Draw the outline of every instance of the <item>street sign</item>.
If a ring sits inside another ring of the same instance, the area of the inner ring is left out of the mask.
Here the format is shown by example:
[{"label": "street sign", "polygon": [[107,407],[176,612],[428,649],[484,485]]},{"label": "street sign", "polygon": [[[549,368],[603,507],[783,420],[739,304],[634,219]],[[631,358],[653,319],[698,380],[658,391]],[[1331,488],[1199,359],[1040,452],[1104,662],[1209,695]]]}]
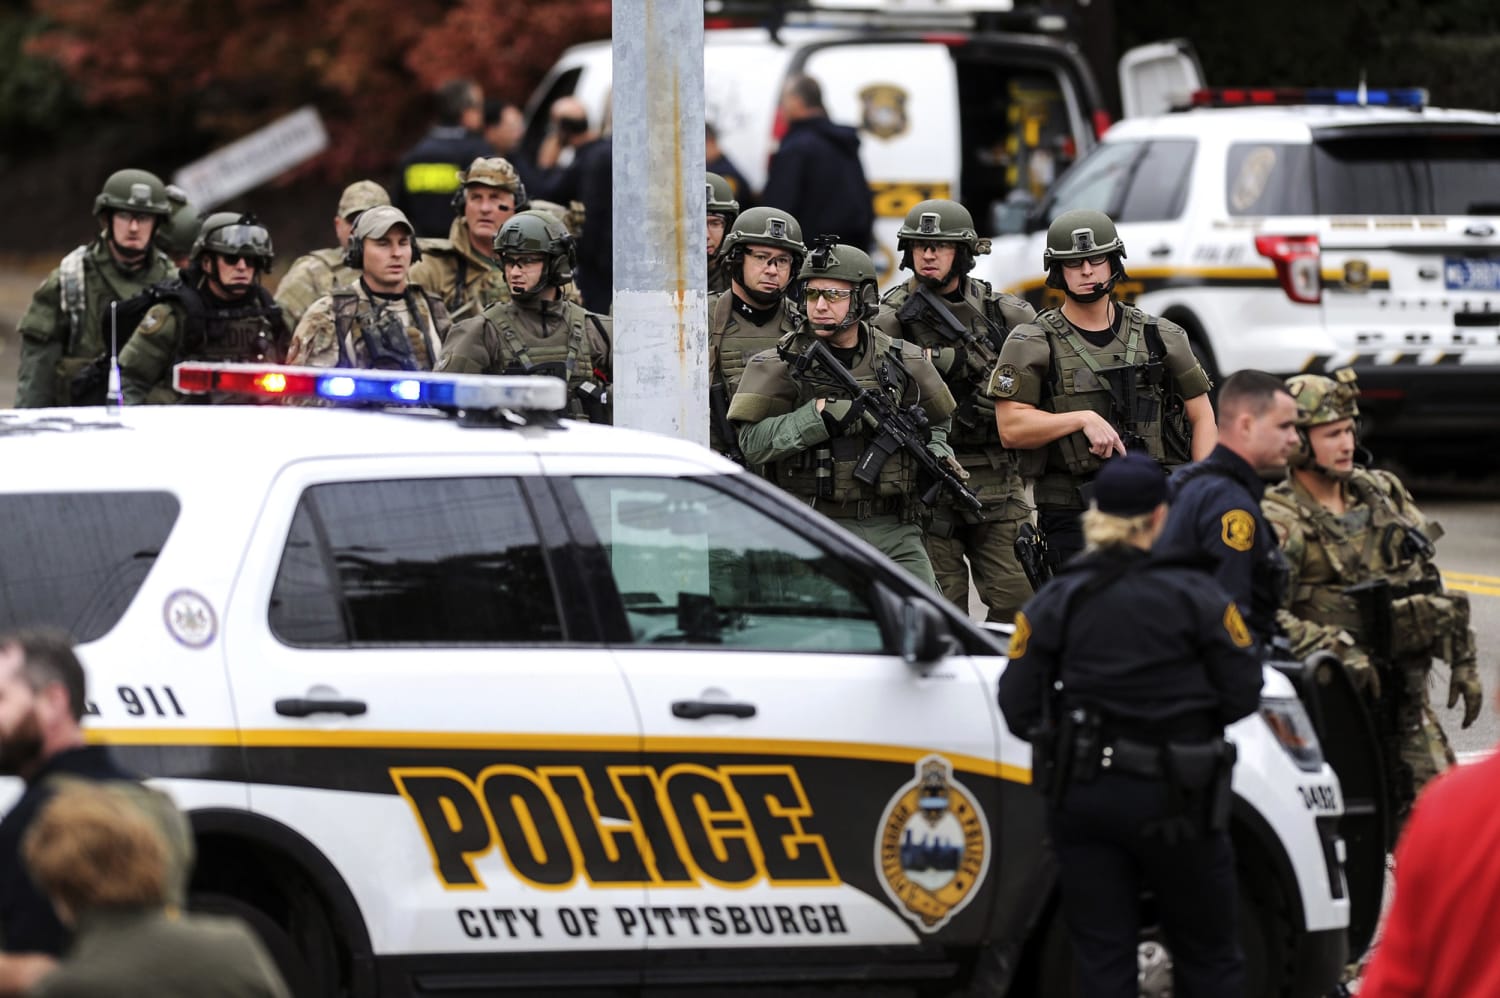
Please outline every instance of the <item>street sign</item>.
[{"label": "street sign", "polygon": [[327,132],[316,109],[308,106],[291,113],[178,170],[172,181],[185,190],[191,203],[201,211],[222,203],[267,181],[323,151],[329,144]]}]

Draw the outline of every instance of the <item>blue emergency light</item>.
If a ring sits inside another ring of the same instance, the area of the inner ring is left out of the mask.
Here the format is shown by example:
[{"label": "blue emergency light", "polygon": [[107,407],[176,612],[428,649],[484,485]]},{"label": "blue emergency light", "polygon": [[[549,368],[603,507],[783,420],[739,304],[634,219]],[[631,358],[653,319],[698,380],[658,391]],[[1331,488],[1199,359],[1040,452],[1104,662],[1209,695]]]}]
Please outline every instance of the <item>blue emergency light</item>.
[{"label": "blue emergency light", "polygon": [[304,367],[252,364],[185,362],[174,366],[174,388],[185,394],[227,393],[267,398],[319,399],[333,404],[422,406],[446,410],[509,410],[533,412],[561,412],[566,406],[566,384],[558,378],[539,376],[497,376]]},{"label": "blue emergency light", "polygon": [[1201,88],[1192,94],[1192,107],[1291,106],[1301,105],[1421,108],[1427,106],[1428,94],[1424,88],[1371,89],[1366,88]]}]

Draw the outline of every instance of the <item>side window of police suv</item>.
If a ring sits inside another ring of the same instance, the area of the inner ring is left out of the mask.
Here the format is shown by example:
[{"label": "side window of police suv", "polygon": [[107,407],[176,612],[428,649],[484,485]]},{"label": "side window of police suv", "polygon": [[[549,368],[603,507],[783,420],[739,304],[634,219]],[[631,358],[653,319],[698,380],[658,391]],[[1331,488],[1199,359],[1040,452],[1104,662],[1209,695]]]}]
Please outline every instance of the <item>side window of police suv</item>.
[{"label": "side window of police suv", "polygon": [[280,563],[268,611],[270,628],[279,640],[291,646],[324,647],[557,643],[563,639],[560,613],[545,558],[521,485],[514,479],[486,477],[345,482],[311,486],[300,497]]},{"label": "side window of police suv", "polygon": [[802,536],[745,503],[702,482],[686,479],[583,477],[572,480],[591,525],[608,558],[635,644],[673,644],[776,651],[879,654],[885,650],[870,580]]}]

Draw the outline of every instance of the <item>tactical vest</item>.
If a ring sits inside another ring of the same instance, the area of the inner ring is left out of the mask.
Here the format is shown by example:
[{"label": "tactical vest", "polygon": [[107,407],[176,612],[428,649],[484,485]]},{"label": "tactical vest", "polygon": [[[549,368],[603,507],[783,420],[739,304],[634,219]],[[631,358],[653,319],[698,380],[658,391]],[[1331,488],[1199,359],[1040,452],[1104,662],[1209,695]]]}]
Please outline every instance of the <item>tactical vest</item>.
[{"label": "tactical vest", "polygon": [[1300,496],[1291,481],[1266,492],[1267,501],[1293,514],[1302,523],[1310,557],[1305,559],[1290,601],[1290,611],[1300,618],[1349,630],[1359,641],[1363,626],[1355,599],[1344,594],[1344,588],[1379,577],[1391,581],[1393,599],[1406,595],[1414,585],[1426,583],[1429,590],[1440,575],[1430,561],[1412,554],[1403,544],[1412,531],[1420,531],[1423,525],[1397,508],[1388,487],[1378,474],[1356,467],[1348,483],[1356,501],[1340,516],[1313,500]]},{"label": "tactical vest", "polygon": [[[366,367],[378,370],[431,370],[437,359],[433,353],[437,340],[436,326],[427,296],[408,287],[405,294],[406,313],[396,313],[376,309],[373,302],[353,288],[344,288],[333,291],[336,342],[339,349],[338,367]],[[356,331],[364,347],[367,361],[362,364],[354,352],[352,335]],[[410,325],[402,320],[403,316],[413,321]]]},{"label": "tactical vest", "polygon": [[585,324],[592,321],[601,336],[605,335],[597,319],[579,305],[559,300],[567,322],[567,336],[538,337],[519,327],[511,320],[512,309],[519,307],[512,304],[492,306],[484,311],[485,318],[498,330],[508,362],[500,373],[551,376],[563,379],[566,383],[570,418],[588,420],[588,414],[579,397],[579,391],[584,385],[595,381],[590,347]]},{"label": "tactical vest", "polygon": [[[892,454],[883,466],[874,487],[854,479],[853,471],[874,435],[864,423],[858,431],[848,426],[842,435],[776,463],[771,469],[771,477],[783,490],[803,498],[828,516],[909,515],[915,502],[916,479],[914,462],[902,452]],[[910,377],[901,358],[904,343],[862,324],[866,348],[850,370],[861,387],[883,391],[900,404],[906,396]],[[793,379],[798,391],[794,409],[815,398],[849,398],[840,390]],[[776,348],[787,363],[794,361],[801,334],[794,332],[783,337]]]},{"label": "tactical vest", "polygon": [[[175,267],[165,255],[154,248],[147,268],[132,274],[122,274],[115,265],[106,245],[98,241],[70,250],[59,266],[60,307],[67,335],[65,349],[54,370],[54,397],[58,404],[81,404],[89,400],[73,397],[74,383],[84,369],[93,365],[109,351],[110,303],[127,301],[175,273]],[[119,344],[123,348],[127,330],[121,328]]]},{"label": "tactical vest", "polygon": [[184,285],[181,289],[182,296],[193,295],[199,298],[202,310],[195,315],[195,310],[184,303],[185,325],[178,359],[214,362],[264,362],[279,364],[284,360],[287,339],[280,309],[265,289],[258,284],[254,286],[249,304],[227,306],[213,301],[195,288]]},{"label": "tactical vest", "polygon": [[775,348],[784,336],[796,330],[798,316],[787,302],[782,301],[778,320],[759,327],[734,314],[733,291],[723,293],[714,303],[709,325],[711,377],[724,380],[728,396],[732,397],[750,358],[763,351]]}]

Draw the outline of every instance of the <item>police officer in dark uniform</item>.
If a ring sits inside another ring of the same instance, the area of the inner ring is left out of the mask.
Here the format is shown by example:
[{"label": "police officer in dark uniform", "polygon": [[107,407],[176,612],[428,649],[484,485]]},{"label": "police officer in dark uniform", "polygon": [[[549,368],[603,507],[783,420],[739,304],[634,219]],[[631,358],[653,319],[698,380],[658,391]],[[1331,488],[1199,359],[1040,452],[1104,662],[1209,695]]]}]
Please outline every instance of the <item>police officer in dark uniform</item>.
[{"label": "police officer in dark uniform", "polygon": [[1167,517],[1167,482],[1154,460],[1134,453],[1104,463],[1083,526],[1087,548],[1019,612],[998,699],[1008,725],[1033,745],[1033,783],[1048,796],[1049,830],[1059,860],[1063,913],[1073,946],[1080,993],[1095,998],[1135,998],[1140,897],[1143,888],[1154,892],[1174,962],[1175,996],[1233,998],[1244,991],[1244,963],[1235,932],[1235,866],[1227,827],[1234,748],[1223,740],[1223,728],[1257,708],[1262,675],[1251,637],[1234,603],[1197,563],[1154,558],[1149,552]]},{"label": "police officer in dark uniform", "polygon": [[1278,631],[1276,620],[1286,582],[1286,568],[1275,535],[1262,516],[1261,501],[1267,481],[1284,479],[1289,459],[1298,447],[1296,403],[1281,380],[1264,372],[1247,370],[1236,373],[1224,382],[1218,398],[1219,443],[1206,459],[1181,469],[1172,476],[1172,512],[1158,545],[1158,551],[1209,557],[1219,583],[1233,596],[1258,646],[1264,646]]}]

